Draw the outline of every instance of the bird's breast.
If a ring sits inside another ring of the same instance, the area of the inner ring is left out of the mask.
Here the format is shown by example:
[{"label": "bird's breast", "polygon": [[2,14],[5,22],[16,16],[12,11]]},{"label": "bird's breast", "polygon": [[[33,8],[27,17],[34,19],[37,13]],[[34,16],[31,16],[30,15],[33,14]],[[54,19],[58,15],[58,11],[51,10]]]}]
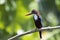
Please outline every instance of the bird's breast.
[{"label": "bird's breast", "polygon": [[36,15],[34,15],[34,19],[37,20],[38,20],[38,16]]}]

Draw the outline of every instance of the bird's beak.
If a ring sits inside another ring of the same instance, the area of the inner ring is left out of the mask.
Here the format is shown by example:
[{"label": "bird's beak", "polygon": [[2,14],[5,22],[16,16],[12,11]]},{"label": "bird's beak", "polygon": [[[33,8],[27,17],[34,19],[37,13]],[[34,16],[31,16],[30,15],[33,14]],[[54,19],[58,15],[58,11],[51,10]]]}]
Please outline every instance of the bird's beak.
[{"label": "bird's beak", "polygon": [[29,13],[29,14],[24,15],[27,16],[28,16],[32,14],[33,13]]}]

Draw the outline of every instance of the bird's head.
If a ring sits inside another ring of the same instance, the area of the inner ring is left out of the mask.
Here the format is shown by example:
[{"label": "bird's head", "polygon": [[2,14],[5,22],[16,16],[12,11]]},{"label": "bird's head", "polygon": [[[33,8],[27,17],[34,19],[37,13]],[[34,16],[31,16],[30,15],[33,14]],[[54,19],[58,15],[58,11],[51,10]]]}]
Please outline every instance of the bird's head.
[{"label": "bird's head", "polygon": [[35,15],[39,16],[39,12],[35,10],[32,10],[29,14],[25,15],[28,16],[33,14],[37,14]]}]

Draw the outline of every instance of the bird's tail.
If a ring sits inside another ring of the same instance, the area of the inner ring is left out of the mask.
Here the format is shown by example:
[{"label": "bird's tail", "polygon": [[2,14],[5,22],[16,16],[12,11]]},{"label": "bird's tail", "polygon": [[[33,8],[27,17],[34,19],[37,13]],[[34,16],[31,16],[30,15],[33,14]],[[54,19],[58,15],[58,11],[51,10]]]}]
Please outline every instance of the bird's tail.
[{"label": "bird's tail", "polygon": [[40,38],[42,39],[42,31],[39,31]]}]

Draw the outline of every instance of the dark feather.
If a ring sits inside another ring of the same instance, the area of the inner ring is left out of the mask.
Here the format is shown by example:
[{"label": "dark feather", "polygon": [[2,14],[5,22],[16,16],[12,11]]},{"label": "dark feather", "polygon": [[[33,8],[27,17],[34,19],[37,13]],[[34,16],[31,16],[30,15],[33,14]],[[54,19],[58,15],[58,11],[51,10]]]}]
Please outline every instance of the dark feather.
[{"label": "dark feather", "polygon": [[[35,23],[35,25],[38,29],[42,27],[41,19],[38,15],[37,20],[34,19],[34,16],[33,18]],[[42,32],[40,31],[39,30],[40,38],[42,38]]]}]

